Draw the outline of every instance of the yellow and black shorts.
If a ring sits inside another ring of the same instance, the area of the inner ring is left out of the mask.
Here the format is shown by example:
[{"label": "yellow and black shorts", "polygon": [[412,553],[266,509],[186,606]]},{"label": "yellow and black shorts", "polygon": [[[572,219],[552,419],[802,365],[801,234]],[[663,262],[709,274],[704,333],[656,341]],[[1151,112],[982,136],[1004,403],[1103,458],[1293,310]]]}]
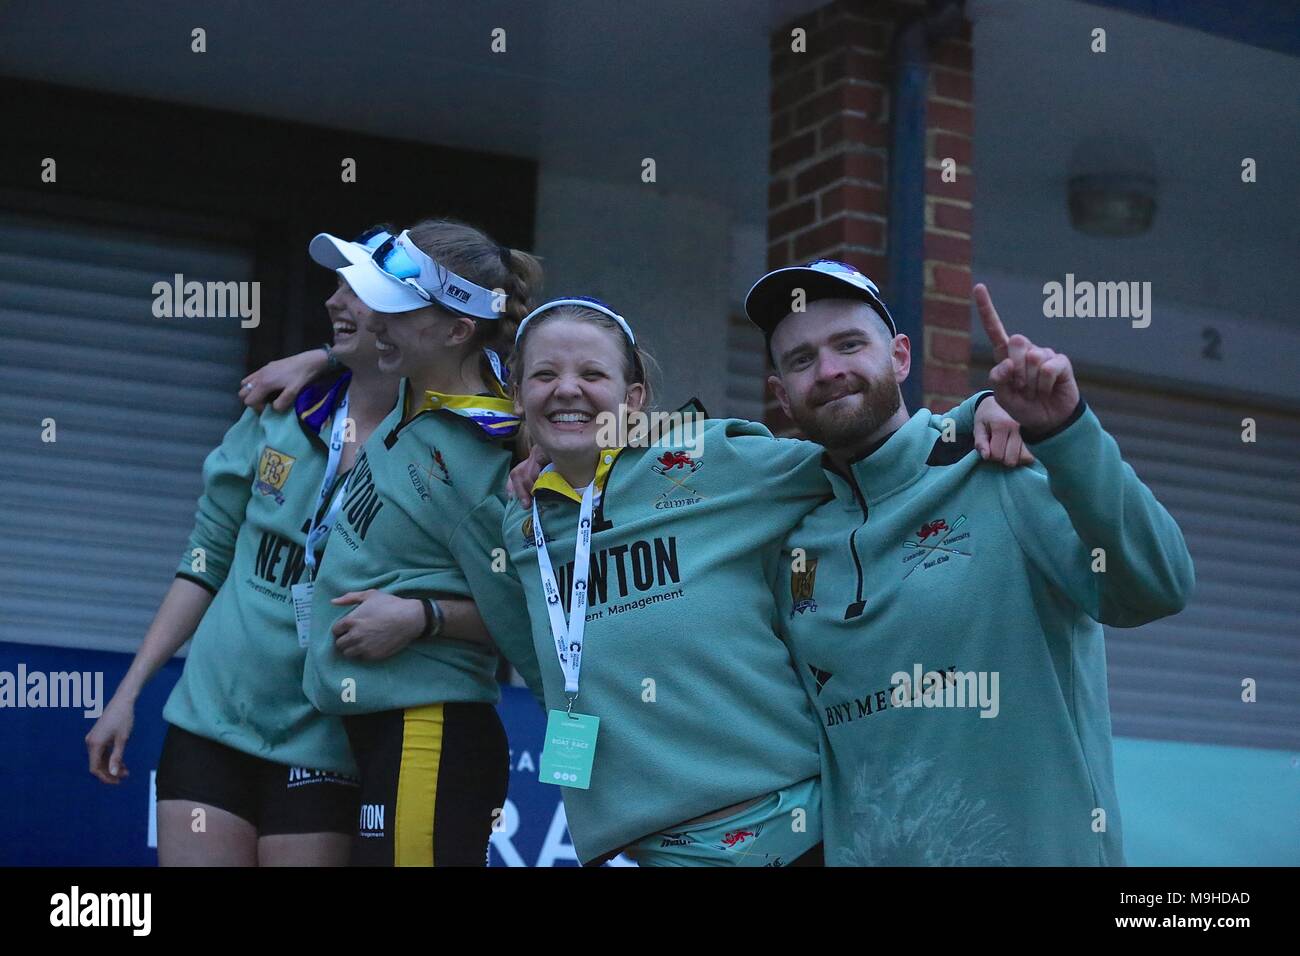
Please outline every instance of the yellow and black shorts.
[{"label": "yellow and black shorts", "polygon": [[506,735],[494,706],[484,703],[453,702],[346,717],[343,721],[361,777],[360,817],[351,864],[358,866],[485,866],[493,821],[505,804],[509,770],[509,753]]}]

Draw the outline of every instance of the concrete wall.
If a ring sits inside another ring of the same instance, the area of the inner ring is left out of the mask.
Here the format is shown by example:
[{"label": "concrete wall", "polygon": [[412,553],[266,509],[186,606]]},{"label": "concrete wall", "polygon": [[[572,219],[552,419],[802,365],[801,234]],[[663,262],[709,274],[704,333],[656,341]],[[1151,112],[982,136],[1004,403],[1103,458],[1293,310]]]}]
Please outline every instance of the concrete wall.
[{"label": "concrete wall", "polygon": [[[672,409],[697,396],[713,415],[730,414],[726,376],[729,318],[735,307],[736,293],[748,273],[756,279],[762,272],[762,251],[745,227],[733,223],[731,212],[722,204],[672,192],[629,175],[627,184],[581,178],[542,166],[539,175],[535,248],[548,271],[544,293],[548,298],[567,294],[594,295],[624,314],[661,366],[657,402],[661,408]],[[736,251],[743,261],[732,264]]]}]

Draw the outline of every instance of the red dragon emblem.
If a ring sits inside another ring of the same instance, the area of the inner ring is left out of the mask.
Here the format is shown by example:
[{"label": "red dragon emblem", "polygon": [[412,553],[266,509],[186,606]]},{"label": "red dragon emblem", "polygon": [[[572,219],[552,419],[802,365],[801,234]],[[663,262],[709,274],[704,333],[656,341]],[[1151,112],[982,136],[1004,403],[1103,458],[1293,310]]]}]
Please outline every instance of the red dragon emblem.
[{"label": "red dragon emblem", "polygon": [[722,843],[728,847],[733,847],[738,844],[744,842],[745,838],[757,836],[753,831],[743,830],[738,830],[725,833],[722,839]]},{"label": "red dragon emblem", "polygon": [[659,457],[658,462],[665,472],[680,467],[692,469],[694,464],[688,453],[684,451],[667,451]]},{"label": "red dragon emblem", "polygon": [[923,524],[917,533],[920,541],[924,542],[929,537],[939,533],[948,530],[945,519],[939,519]]}]

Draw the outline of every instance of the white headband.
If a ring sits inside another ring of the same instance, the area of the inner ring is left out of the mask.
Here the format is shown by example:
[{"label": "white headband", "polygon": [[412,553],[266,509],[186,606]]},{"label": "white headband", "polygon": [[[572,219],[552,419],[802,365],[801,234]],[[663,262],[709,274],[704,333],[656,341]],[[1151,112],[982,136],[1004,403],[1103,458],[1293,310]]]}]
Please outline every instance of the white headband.
[{"label": "white headband", "polygon": [[547,302],[533,310],[521,321],[516,333],[515,343],[518,343],[529,321],[542,313],[561,306],[574,306],[586,308],[596,311],[610,318],[617,323],[626,335],[630,343],[635,347],[636,341],[630,326],[624,318],[606,306],[592,299],[578,298],[559,298]]}]

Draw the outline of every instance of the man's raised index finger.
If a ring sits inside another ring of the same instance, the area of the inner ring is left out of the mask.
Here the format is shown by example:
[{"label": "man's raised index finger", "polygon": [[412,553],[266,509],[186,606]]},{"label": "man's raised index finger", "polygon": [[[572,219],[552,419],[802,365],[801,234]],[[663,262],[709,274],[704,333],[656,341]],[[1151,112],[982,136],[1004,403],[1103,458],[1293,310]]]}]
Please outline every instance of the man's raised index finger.
[{"label": "man's raised index finger", "polygon": [[981,282],[974,287],[974,295],[982,324],[999,358],[1005,357],[1008,339],[1006,332],[994,306],[986,286]]}]

